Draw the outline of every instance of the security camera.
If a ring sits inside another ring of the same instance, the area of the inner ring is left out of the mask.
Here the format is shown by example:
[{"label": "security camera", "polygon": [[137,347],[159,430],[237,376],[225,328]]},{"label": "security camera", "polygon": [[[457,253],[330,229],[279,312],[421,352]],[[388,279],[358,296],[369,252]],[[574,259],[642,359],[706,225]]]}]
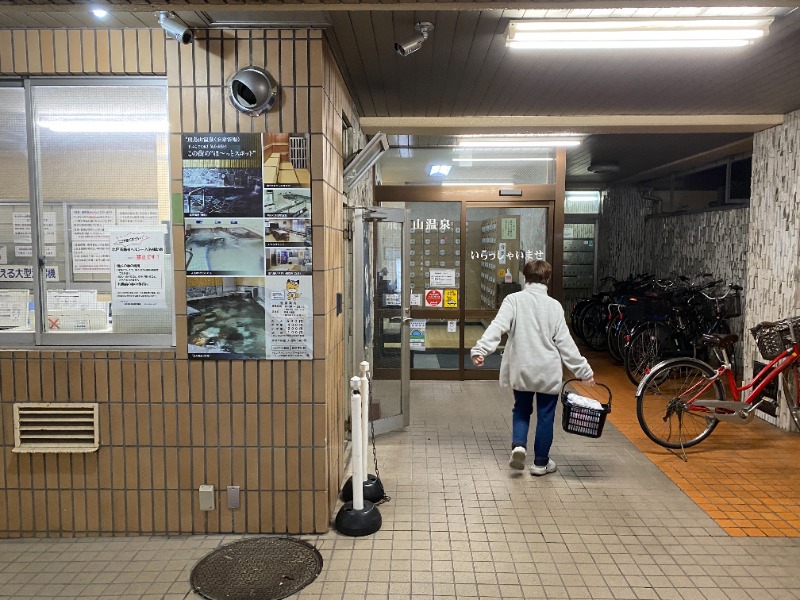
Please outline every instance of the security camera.
[{"label": "security camera", "polygon": [[174,15],[166,11],[161,11],[158,15],[158,22],[167,35],[175,39],[183,44],[188,44],[192,43],[194,35],[190,28],[178,22],[172,18]]},{"label": "security camera", "polygon": [[415,25],[415,29],[418,33],[400,42],[395,42],[394,47],[396,52],[401,56],[406,56],[415,52],[420,49],[423,43],[428,37],[429,33],[435,28],[430,22],[420,22]]}]

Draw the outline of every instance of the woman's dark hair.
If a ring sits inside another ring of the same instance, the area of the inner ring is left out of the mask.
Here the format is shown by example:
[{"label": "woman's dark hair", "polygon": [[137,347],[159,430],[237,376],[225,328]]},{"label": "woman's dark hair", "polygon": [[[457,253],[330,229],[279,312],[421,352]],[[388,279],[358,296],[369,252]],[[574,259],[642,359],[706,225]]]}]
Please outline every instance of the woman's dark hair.
[{"label": "woman's dark hair", "polygon": [[549,284],[552,273],[552,267],[546,260],[533,260],[526,263],[523,269],[523,273],[526,283],[534,283]]}]

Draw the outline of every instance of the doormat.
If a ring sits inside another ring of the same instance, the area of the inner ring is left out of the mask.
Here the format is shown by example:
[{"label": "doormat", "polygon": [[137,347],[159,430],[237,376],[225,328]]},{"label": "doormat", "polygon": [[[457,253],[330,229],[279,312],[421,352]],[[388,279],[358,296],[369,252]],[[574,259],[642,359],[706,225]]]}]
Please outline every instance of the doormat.
[{"label": "doormat", "polygon": [[301,540],[279,537],[258,537],[237,541],[218,548],[200,560],[191,571],[190,583],[193,590],[208,600],[280,600],[296,593],[314,581],[321,571],[323,562],[320,554],[315,547]]}]

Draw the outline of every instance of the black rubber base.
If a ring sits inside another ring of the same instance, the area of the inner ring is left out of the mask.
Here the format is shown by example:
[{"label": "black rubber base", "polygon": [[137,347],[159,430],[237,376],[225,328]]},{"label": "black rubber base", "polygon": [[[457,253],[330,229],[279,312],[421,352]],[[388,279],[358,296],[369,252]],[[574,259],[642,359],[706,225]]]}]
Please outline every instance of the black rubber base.
[{"label": "black rubber base", "polygon": [[377,507],[371,502],[365,501],[363,510],[355,510],[350,502],[345,503],[338,512],[335,522],[335,526],[338,532],[344,535],[355,537],[371,535],[380,529],[382,524],[382,517]]},{"label": "black rubber base", "polygon": [[[385,492],[381,481],[374,475],[368,473],[367,478],[363,485],[364,500],[375,503],[383,499],[385,495]],[[345,483],[340,494],[340,499],[345,502],[352,501],[353,497],[352,476]]]}]

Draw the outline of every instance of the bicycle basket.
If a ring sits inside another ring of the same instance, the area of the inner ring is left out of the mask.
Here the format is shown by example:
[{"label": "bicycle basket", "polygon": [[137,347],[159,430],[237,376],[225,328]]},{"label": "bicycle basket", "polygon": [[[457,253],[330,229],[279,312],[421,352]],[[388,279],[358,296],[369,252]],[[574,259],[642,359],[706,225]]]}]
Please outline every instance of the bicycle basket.
[{"label": "bicycle basket", "polygon": [[[594,388],[584,387],[581,391],[581,395],[585,397],[589,394],[602,394],[607,396],[607,403],[588,395],[601,403],[601,409],[596,409],[574,404],[567,397],[571,394],[565,389],[568,383],[581,380],[571,379],[563,383],[560,396],[562,405],[562,428],[568,433],[597,439],[601,436],[606,417],[611,411],[611,390],[603,384],[596,383],[594,387],[605,391],[595,392]],[[593,390],[591,393],[585,390]]]},{"label": "bicycle basket", "polygon": [[785,350],[792,346],[794,340],[800,340],[800,317],[792,317],[769,325],[759,325],[751,329],[751,333],[761,354],[765,359],[770,360],[774,359]]},{"label": "bicycle basket", "polygon": [[726,318],[731,318],[740,317],[742,313],[742,306],[741,295],[738,291],[734,293],[731,293],[717,301],[717,308],[719,316]]}]

